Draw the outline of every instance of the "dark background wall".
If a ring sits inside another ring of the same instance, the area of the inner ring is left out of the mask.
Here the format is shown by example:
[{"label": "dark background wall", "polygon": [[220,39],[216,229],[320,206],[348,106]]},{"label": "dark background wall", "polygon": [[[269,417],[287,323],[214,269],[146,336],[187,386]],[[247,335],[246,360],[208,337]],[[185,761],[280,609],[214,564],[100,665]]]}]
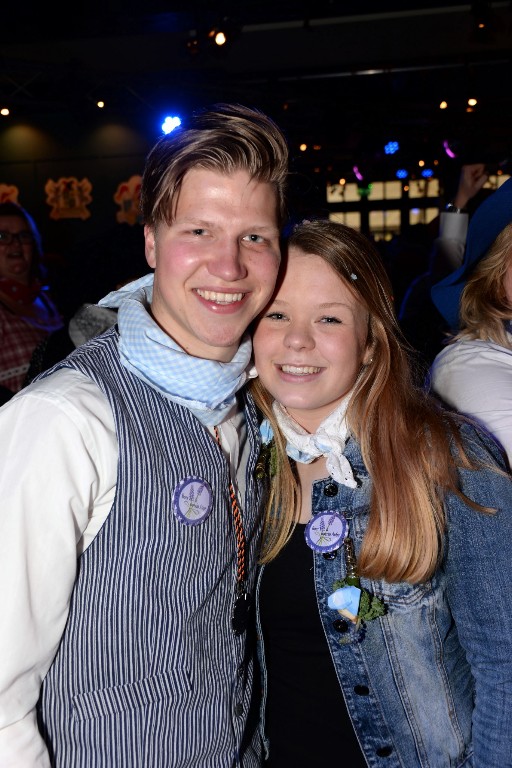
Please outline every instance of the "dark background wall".
[{"label": "dark background wall", "polygon": [[[292,159],[292,201],[299,211],[328,211],[324,189],[342,178],[354,182],[354,165],[365,172],[365,183],[394,178],[397,167],[405,167],[412,178],[419,174],[418,160],[434,164],[441,183],[441,203],[452,195],[462,162],[486,162],[490,169],[510,172],[512,153],[512,4],[508,2],[438,2],[427,0],[361,0],[357,4],[333,0],[248,0],[244,3],[166,0],[93,0],[63,10],[40,2],[9,3],[0,26],[0,106],[9,106],[9,117],[0,117],[0,184],[17,186],[20,200],[34,215],[41,228],[50,260],[67,268],[67,279],[82,280],[68,269],[92,242],[97,251],[115,242],[112,232],[122,232],[124,240],[137,240],[141,232],[126,237],[126,231],[141,228],[115,224],[118,207],[112,198],[119,183],[142,172],[145,156],[159,135],[164,111],[184,113],[217,101],[238,101],[263,109],[282,126],[289,140]],[[44,189],[47,180],[70,176],[89,179],[93,187],[89,219],[52,220]],[[212,45],[210,31],[223,26],[229,41],[221,50]],[[400,141],[400,154],[387,157],[383,145],[391,139]],[[449,158],[442,146],[446,141],[457,157]],[[467,108],[470,95],[479,98],[476,108]],[[105,110],[96,108],[97,98],[105,99]],[[442,98],[449,102],[446,111],[438,108]]]}]

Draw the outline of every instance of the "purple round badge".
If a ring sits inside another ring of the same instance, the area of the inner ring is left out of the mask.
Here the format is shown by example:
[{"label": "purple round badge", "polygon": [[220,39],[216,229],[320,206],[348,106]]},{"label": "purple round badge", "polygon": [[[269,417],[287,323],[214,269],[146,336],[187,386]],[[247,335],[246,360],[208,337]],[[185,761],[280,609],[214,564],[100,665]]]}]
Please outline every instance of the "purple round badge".
[{"label": "purple round badge", "polygon": [[308,546],[316,552],[323,553],[329,553],[340,547],[346,537],[347,529],[347,522],[345,518],[338,513],[325,511],[316,515],[307,523],[305,531],[305,538]]},{"label": "purple round badge", "polygon": [[213,496],[211,487],[206,481],[198,477],[189,477],[180,482],[174,491],[173,500],[173,504],[174,512],[178,520],[183,524],[192,526],[200,524],[208,517],[211,512],[213,504]]}]

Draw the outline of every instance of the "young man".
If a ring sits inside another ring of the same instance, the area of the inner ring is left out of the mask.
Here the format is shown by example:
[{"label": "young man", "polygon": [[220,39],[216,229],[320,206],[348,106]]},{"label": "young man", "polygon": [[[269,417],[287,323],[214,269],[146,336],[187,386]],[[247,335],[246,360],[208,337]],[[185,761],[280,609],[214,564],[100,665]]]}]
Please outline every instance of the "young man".
[{"label": "young man", "polygon": [[241,106],[217,105],[156,144],[146,160],[141,193],[147,260],[154,272],[104,299],[101,304],[118,307],[118,325],[80,348],[0,408],[0,435],[3,459],[0,469],[0,616],[0,766],[22,768],[114,768],[258,766],[260,757],[247,735],[253,676],[250,639],[246,630],[259,539],[262,489],[253,475],[260,444],[254,404],[242,388],[249,375],[251,343],[245,329],[271,297],[280,261],[279,234],[284,215],[287,146],[282,133],[265,114]]}]

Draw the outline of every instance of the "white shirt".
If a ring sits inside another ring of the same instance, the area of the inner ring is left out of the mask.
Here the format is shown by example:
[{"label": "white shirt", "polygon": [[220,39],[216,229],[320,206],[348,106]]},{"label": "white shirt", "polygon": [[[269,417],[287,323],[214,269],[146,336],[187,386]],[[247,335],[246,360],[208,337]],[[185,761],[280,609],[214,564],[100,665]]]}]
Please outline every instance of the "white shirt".
[{"label": "white shirt", "polygon": [[512,467],[512,350],[488,341],[476,340],[464,340],[450,344],[436,356],[431,371],[432,388],[443,400],[460,412],[475,417],[494,437],[503,446]]},{"label": "white shirt", "polygon": [[[112,411],[105,397],[92,381],[78,372],[65,369],[30,385],[0,408],[0,438],[1,442],[0,489],[0,768],[50,768],[46,747],[38,732],[35,710],[42,682],[56,653],[66,622],[77,569],[77,556],[89,546],[110,512],[116,489],[118,448]],[[245,487],[244,463],[249,449],[243,415],[237,412],[219,428],[223,450],[230,461],[232,478],[238,481],[239,495],[243,498]]]}]

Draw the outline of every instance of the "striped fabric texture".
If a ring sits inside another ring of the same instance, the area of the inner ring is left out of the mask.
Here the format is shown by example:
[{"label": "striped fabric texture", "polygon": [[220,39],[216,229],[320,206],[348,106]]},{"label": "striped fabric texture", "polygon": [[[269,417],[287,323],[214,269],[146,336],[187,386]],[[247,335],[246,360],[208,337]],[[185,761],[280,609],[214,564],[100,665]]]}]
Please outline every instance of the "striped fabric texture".
[{"label": "striped fabric texture", "polygon": [[[120,447],[116,496],[110,515],[94,541],[80,559],[68,622],[57,656],[43,684],[39,707],[39,723],[56,768],[166,768],[186,766],[201,768],[255,768],[261,763],[257,748],[243,743],[253,692],[252,633],[235,636],[230,625],[236,579],[236,543],[230,504],[228,466],[216,441],[187,409],[168,400],[127,370],[119,361],[117,328],[113,328],[84,345],[44,376],[65,365],[91,377],[105,394],[112,407]],[[253,476],[260,443],[253,400],[242,394],[252,454],[246,472],[246,494],[242,514],[248,550],[248,586],[253,593],[263,490]],[[173,492],[182,481],[197,476],[213,490],[213,512],[199,525],[184,525],[173,512]]]}]

